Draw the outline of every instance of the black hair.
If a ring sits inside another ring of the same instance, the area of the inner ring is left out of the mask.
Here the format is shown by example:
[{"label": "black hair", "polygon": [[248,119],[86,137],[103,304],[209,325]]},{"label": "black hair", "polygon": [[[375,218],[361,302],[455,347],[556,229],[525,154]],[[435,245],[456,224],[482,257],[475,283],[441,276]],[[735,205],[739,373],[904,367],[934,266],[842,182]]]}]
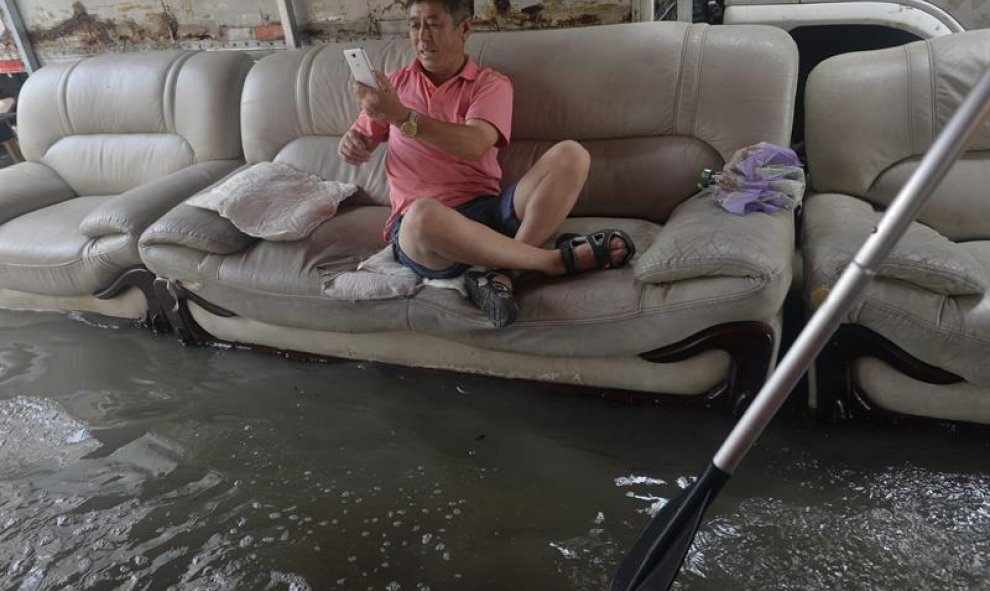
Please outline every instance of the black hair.
[{"label": "black hair", "polygon": [[407,10],[416,4],[429,1],[436,2],[442,5],[451,16],[455,25],[459,25],[463,21],[471,18],[473,10],[473,0],[406,0],[405,6]]}]

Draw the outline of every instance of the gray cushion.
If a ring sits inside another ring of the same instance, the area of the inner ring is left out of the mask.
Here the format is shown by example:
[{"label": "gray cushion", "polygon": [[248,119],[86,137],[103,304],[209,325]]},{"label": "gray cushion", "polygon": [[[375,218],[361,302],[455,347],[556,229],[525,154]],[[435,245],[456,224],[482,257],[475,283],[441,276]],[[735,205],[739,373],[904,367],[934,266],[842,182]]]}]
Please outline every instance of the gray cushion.
[{"label": "gray cushion", "polygon": [[[990,279],[984,266],[965,248],[949,240],[931,228],[914,222],[879,268],[878,276],[902,281],[938,294],[953,296],[984,294],[990,287]],[[807,263],[812,272],[825,277],[836,277],[849,263],[878,223],[882,215],[866,202],[856,198],[837,194],[821,194],[807,200],[804,217],[804,238]]]},{"label": "gray cushion", "polygon": [[697,196],[680,205],[672,214],[654,242],[635,262],[636,279],[646,283],[665,283],[709,276],[752,277],[775,278],[790,269],[794,239],[793,213],[789,211],[780,211],[773,214],[757,213],[741,216],[731,214],[718,207],[709,197]]},{"label": "gray cushion", "polygon": [[228,220],[222,217],[216,212],[184,204],[180,204],[155,222],[142,234],[140,242],[142,249],[155,245],[178,245],[206,253],[229,254],[240,252],[256,240],[240,231]]}]

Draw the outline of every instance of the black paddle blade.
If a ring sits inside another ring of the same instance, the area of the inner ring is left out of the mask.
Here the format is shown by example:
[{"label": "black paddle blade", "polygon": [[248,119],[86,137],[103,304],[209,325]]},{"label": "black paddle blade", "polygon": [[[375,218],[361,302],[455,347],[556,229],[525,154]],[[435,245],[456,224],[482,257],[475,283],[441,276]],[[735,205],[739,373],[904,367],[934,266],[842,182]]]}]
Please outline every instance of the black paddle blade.
[{"label": "black paddle blade", "polygon": [[710,464],[702,476],[694,483],[668,502],[651,521],[640,535],[636,543],[623,560],[612,581],[609,591],[666,591],[676,578],[706,509],[731,475]]}]

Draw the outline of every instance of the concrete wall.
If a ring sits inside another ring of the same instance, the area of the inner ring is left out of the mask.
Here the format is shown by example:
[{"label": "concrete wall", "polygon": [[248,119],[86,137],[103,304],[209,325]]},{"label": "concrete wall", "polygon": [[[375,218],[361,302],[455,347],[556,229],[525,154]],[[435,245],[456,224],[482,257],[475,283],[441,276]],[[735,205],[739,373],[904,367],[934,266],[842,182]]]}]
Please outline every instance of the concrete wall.
[{"label": "concrete wall", "polygon": [[[270,51],[285,47],[277,0],[16,0],[32,43],[42,63],[104,52],[172,48],[232,49]],[[403,0],[291,0],[303,43],[321,43],[405,36]],[[642,0],[474,0],[475,30],[487,31],[569,27],[627,22],[632,20],[632,3]],[[968,28],[990,27],[990,0],[929,0],[950,12]],[[17,59],[17,50],[9,33],[0,23],[0,70]],[[780,4],[780,0],[736,0],[740,3]],[[675,0],[654,0],[657,7],[677,4]]]},{"label": "concrete wall", "polygon": [[[213,49],[272,50],[284,47],[283,31],[276,0],[125,0],[17,0],[30,40],[43,63],[110,51],[142,50],[177,47]],[[292,0],[303,43],[320,43],[406,36],[404,0]],[[631,18],[631,0],[475,0],[475,30],[504,30],[582,26],[628,22]]]}]

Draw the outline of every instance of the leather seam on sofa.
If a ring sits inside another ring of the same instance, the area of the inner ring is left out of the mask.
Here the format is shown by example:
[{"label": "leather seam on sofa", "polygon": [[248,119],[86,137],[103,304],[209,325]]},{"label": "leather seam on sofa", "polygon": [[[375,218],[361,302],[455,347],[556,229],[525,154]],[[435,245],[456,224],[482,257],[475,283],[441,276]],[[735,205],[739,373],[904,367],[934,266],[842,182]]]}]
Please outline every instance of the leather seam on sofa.
[{"label": "leather seam on sofa", "polygon": [[[934,337],[957,339],[985,346],[990,346],[990,339],[985,339],[969,333],[948,330],[935,324],[924,318],[910,313],[902,308],[888,305],[873,297],[867,295],[863,297],[862,308],[868,304],[878,311],[895,320],[909,319],[914,324],[932,330],[935,334],[929,336]],[[952,296],[940,296],[945,302]],[[955,296],[959,297],[981,297],[979,296]],[[862,315],[860,311],[856,316]]]},{"label": "leather seam on sofa", "polygon": [[[303,57],[303,62],[299,69],[297,77],[296,92],[296,110],[299,120],[300,128],[304,136],[315,135],[316,126],[313,113],[309,103],[310,92],[313,83],[312,68],[316,58],[320,52],[325,50],[325,48],[320,48],[309,52]],[[304,114],[309,114],[308,121],[304,118]],[[286,147],[284,144],[281,149]]]},{"label": "leather seam on sofa", "polygon": [[[697,60],[694,70],[695,83],[694,94],[691,103],[693,107],[690,114],[690,124],[688,129],[691,134],[697,134],[696,137],[700,137],[697,127],[698,112],[703,96],[703,85],[702,72],[704,64],[705,54],[705,42],[709,28],[704,28],[697,34],[698,38]],[[699,138],[705,141],[710,144],[705,138]],[[717,152],[722,152],[716,149]]]},{"label": "leather seam on sofa", "polygon": [[779,276],[780,272],[773,272],[736,258],[722,257],[700,257],[692,259],[661,264],[643,265],[638,270],[640,275],[644,275],[664,269],[678,269],[682,268],[691,269],[696,268],[700,263],[711,264],[709,263],[730,264],[736,267],[744,268],[752,273],[736,275],[722,274],[707,274],[699,275],[694,278],[711,277],[748,277],[771,280]]},{"label": "leather seam on sofa", "polygon": [[[184,65],[194,54],[193,52],[186,52],[177,56],[169,66],[163,87],[162,106],[163,123],[167,132],[178,135],[176,131],[177,130],[175,113],[176,95],[176,90],[179,76]],[[194,155],[194,160],[198,160],[195,149],[191,149]]]},{"label": "leather seam on sofa", "polygon": [[[929,78],[931,85],[931,138],[933,143],[939,132],[938,111],[939,97],[937,76],[931,74]],[[929,62],[929,72],[937,72],[939,67],[938,60],[933,44],[926,40],[924,41]]]},{"label": "leather seam on sofa", "polygon": [[[78,257],[68,261],[50,264],[35,264],[7,262],[0,262],[0,268],[5,267],[12,267],[28,269],[51,269],[68,267],[84,261],[83,257]],[[128,250],[128,245],[117,248],[100,253],[100,256],[107,256],[116,254],[122,251]],[[124,236],[123,234],[118,236]]]},{"label": "leather seam on sofa", "polygon": [[72,74],[81,62],[81,60],[68,67],[62,74],[58,83],[58,96],[57,100],[62,132],[62,136],[73,135],[74,130],[68,110],[68,85]]}]

